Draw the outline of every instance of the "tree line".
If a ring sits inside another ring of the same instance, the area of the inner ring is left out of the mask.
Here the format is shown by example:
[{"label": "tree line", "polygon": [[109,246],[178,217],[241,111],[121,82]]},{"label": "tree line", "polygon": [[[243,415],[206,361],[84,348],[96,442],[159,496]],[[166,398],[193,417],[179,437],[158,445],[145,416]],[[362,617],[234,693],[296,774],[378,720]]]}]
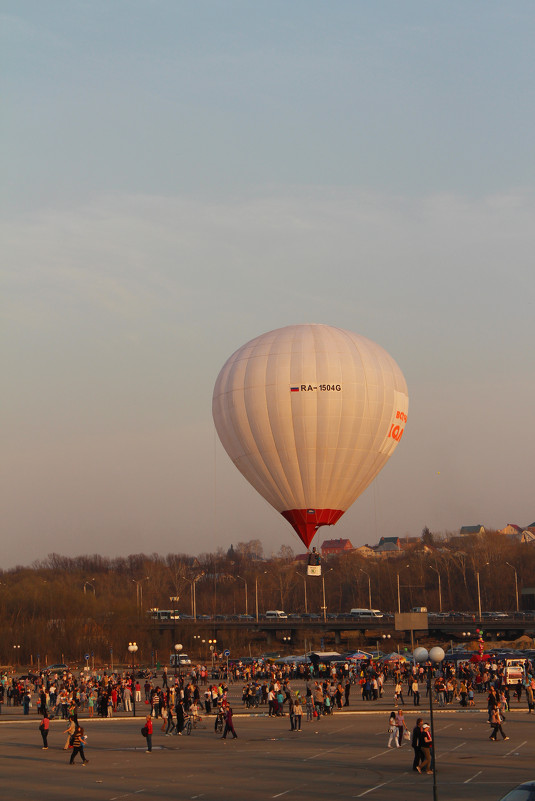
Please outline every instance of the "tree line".
[{"label": "tree line", "polygon": [[[42,665],[62,661],[83,666],[87,654],[93,664],[129,663],[128,643],[136,640],[140,664],[167,660],[176,640],[198,658],[209,659],[208,640],[215,637],[215,626],[208,621],[186,628],[177,621],[175,630],[162,633],[151,622],[154,609],[169,609],[186,615],[255,614],[257,603],[260,614],[270,609],[323,614],[323,586],[327,613],[344,613],[355,607],[369,607],[393,612],[398,610],[398,587],[401,612],[416,606],[427,606],[430,611],[478,611],[478,580],[482,610],[515,611],[522,588],[535,585],[535,546],[522,544],[494,532],[462,538],[451,536],[438,539],[425,528],[418,542],[389,557],[366,558],[357,551],[324,559],[322,579],[306,576],[306,563],[296,560],[292,550],[285,545],[276,556],[264,559],[261,545],[257,540],[193,557],[185,554],[137,554],[115,559],[90,554],[71,558],[55,554],[30,566],[0,571],[0,662],[4,665]],[[250,642],[237,633],[228,635],[217,646],[246,650]]]}]

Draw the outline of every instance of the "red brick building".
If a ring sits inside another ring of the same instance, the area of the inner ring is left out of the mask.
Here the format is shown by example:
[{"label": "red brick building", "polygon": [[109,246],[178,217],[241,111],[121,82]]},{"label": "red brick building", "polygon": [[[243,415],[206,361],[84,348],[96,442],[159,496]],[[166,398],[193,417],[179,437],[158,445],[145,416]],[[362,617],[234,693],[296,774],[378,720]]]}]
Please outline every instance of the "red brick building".
[{"label": "red brick building", "polygon": [[349,539],[332,539],[324,541],[321,547],[321,556],[336,555],[349,552],[355,550]]}]

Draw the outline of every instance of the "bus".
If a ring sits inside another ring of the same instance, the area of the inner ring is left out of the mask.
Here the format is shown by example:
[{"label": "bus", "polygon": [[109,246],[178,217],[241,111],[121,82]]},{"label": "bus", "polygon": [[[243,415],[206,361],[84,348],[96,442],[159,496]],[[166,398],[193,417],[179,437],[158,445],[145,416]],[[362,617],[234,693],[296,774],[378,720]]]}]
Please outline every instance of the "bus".
[{"label": "bus", "polygon": [[151,609],[150,612],[152,619],[157,620],[180,620],[180,614],[175,610],[171,610]]}]

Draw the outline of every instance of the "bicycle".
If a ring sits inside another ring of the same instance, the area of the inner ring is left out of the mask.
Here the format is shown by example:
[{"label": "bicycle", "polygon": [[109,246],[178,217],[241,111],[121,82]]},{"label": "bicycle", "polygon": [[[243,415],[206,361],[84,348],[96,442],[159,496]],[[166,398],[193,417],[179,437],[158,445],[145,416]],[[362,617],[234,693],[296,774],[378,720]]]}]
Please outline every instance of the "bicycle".
[{"label": "bicycle", "polygon": [[218,711],[215,721],[214,729],[216,734],[220,734],[223,730],[224,724],[224,714],[220,711]]},{"label": "bicycle", "polygon": [[186,717],[184,729],[186,735],[191,735],[193,729],[197,729],[202,722],[202,717],[189,715]]}]

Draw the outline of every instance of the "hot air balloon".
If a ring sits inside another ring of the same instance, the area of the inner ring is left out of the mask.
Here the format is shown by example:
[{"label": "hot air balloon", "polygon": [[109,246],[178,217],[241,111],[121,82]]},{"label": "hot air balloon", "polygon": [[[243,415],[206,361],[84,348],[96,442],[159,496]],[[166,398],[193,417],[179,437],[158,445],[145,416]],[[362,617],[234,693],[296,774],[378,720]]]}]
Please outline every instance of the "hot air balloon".
[{"label": "hot air balloon", "polygon": [[214,423],[223,446],[238,469],[255,489],[288,520],[308,549],[319,526],[334,524],[369,485],[390,457],[401,439],[407,419],[408,399],[406,382],[395,360],[379,345],[364,337],[339,328],[318,324],[304,324],[284,327],[261,335],[239,348],[224,364],[215,383],[212,407]]}]

